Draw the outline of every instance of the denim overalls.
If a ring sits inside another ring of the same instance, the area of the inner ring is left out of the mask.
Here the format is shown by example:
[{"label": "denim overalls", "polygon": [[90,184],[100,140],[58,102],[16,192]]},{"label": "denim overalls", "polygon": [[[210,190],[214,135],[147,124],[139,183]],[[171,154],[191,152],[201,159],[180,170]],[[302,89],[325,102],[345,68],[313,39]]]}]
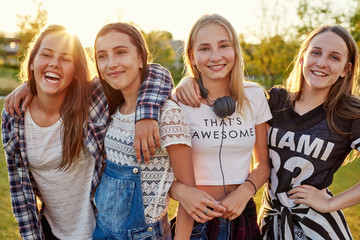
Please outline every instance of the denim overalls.
[{"label": "denim overalls", "polygon": [[146,224],[143,204],[141,182],[141,171],[138,167],[132,166],[125,166],[106,160],[106,166],[101,181],[95,194],[95,201],[98,212],[96,226],[93,235],[93,239],[120,239],[124,240],[141,239],[159,239],[163,240],[171,239],[170,225],[166,214],[158,223]]}]

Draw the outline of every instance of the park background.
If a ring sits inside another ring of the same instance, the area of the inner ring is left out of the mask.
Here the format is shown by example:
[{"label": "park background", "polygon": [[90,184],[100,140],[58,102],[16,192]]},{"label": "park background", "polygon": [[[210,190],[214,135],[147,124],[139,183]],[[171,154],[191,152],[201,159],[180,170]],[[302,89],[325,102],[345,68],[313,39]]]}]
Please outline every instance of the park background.
[{"label": "park background", "polygon": [[[74,1],[68,0],[59,1],[51,0],[42,1],[32,0],[0,0],[1,9],[0,13],[0,95],[5,96],[20,84],[17,79],[17,75],[23,52],[27,45],[43,26],[52,23],[64,25],[76,33],[92,57],[92,42],[98,30],[103,25],[110,22],[121,21],[131,22],[140,28],[146,39],[153,57],[153,62],[159,63],[171,71],[175,84],[182,78],[184,69],[183,61],[181,56],[184,42],[193,22],[204,13],[218,13],[229,19],[238,33],[245,61],[247,79],[260,83],[266,90],[284,81],[292,67],[292,61],[301,42],[309,31],[317,26],[325,24],[340,24],[350,31],[359,45],[360,41],[360,0],[320,0],[316,1],[304,0],[224,0],[220,2],[214,0],[198,1],[188,0],[176,1],[164,0],[142,1],[104,0],[100,2],[93,0]],[[0,239],[20,239],[15,219],[12,215],[5,157],[2,145],[0,142]],[[360,159],[341,168],[336,174],[330,190],[337,194],[350,187],[360,181]],[[360,204],[344,210],[354,239],[360,239]],[[262,188],[255,197],[258,208],[261,202]],[[171,201],[170,216],[173,216],[176,205],[176,201]],[[0,112],[4,100],[0,96]]]}]

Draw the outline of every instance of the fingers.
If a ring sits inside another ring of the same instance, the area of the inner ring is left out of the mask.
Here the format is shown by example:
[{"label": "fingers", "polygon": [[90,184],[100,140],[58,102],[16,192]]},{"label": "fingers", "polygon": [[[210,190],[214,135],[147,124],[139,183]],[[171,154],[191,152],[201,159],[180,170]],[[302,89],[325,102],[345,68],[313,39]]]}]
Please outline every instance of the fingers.
[{"label": "fingers", "polygon": [[134,144],[135,150],[135,152],[136,158],[138,162],[142,162],[141,151],[141,143],[140,139],[135,138]]},{"label": "fingers", "polygon": [[160,148],[160,135],[158,130],[157,130],[153,132],[153,139],[155,142],[155,146],[156,148]]},{"label": "fingers", "polygon": [[28,96],[26,96],[22,104],[22,110],[25,112],[27,108],[32,100],[32,97]]},{"label": "fingers", "polygon": [[206,205],[210,208],[214,210],[210,211],[213,212],[215,215],[212,217],[216,217],[220,214],[221,217],[222,213],[222,212],[226,212],[226,208],[224,206],[220,205],[220,203],[219,202],[209,201],[205,203],[207,204]]},{"label": "fingers", "polygon": [[219,215],[219,213],[215,214],[215,212],[208,208],[203,209],[205,210],[201,210],[196,214],[198,219],[199,220],[195,220],[201,223],[203,223],[212,219],[215,217],[217,217],[221,216],[221,212]]},{"label": "fingers", "polygon": [[185,104],[185,105],[189,105],[195,107],[199,107],[199,106],[201,103],[199,96],[194,89],[183,89],[185,90],[180,90],[176,91],[176,95],[179,101]]},{"label": "fingers", "polygon": [[22,99],[23,98],[19,98],[16,94],[13,96],[13,106],[15,110],[19,117],[21,114],[20,107],[20,103]]},{"label": "fingers", "polygon": [[309,185],[301,185],[299,186],[298,186],[294,188],[287,192],[288,195],[293,195],[299,193],[312,193],[310,192],[314,191],[318,189],[314,187]]},{"label": "fingers", "polygon": [[10,100],[9,95],[11,94],[7,95],[4,101],[4,107],[6,111],[6,112],[10,113],[9,104]]},{"label": "fingers", "polygon": [[13,117],[14,117],[14,98],[12,93],[8,94],[4,102],[6,111]]},{"label": "fingers", "polygon": [[148,145],[148,141],[146,140],[141,140],[141,152],[144,159],[145,163],[149,163],[150,161],[149,152]]},{"label": "fingers", "polygon": [[155,145],[154,138],[153,136],[149,136],[149,138],[148,138],[146,143],[145,144],[149,145],[147,146],[148,148],[148,152],[150,152],[150,156],[153,157],[155,156]]}]

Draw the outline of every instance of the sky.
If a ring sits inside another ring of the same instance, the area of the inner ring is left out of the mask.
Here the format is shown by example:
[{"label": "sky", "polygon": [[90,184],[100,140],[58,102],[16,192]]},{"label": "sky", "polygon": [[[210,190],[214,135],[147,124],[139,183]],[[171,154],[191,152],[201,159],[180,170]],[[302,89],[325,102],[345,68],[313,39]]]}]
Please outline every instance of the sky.
[{"label": "sky", "polygon": [[[133,22],[142,28],[145,32],[149,32],[153,30],[161,30],[171,32],[175,40],[186,40],[188,34],[193,24],[201,15],[215,13],[221,14],[231,22],[238,34],[243,34],[250,37],[248,33],[256,31],[260,28],[260,18],[262,11],[262,3],[267,3],[269,8],[274,8],[275,0],[175,0],[177,1],[169,0],[43,0],[43,7],[48,13],[48,23],[60,24],[65,26],[78,35],[85,46],[92,46],[96,34],[102,26],[108,23],[118,21]],[[30,15],[35,17],[39,0],[0,0],[0,32],[18,32],[16,15]],[[278,0],[279,2],[286,1],[286,9],[277,9],[283,16],[284,20],[281,24],[292,24],[295,20],[296,10],[299,0]],[[347,0],[336,0],[342,2]]]}]

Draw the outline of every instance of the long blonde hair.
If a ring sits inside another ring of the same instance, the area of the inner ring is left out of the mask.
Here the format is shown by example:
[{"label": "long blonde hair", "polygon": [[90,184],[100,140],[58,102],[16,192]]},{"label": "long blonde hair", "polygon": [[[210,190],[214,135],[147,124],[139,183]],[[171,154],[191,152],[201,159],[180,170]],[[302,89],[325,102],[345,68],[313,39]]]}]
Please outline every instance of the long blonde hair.
[{"label": "long blonde hair", "polygon": [[191,64],[191,59],[193,55],[194,42],[198,32],[201,28],[209,24],[216,24],[221,26],[225,28],[230,36],[230,40],[232,44],[235,54],[235,59],[234,66],[230,74],[230,90],[231,96],[235,98],[238,102],[237,107],[237,111],[241,114],[243,110],[245,105],[249,105],[249,102],[245,94],[244,87],[245,76],[244,75],[244,65],[241,47],[236,33],[233,27],[228,20],[220,15],[216,14],[212,14],[210,15],[204,15],[197,20],[192,27],[187,40],[186,44],[183,58],[186,65],[186,69],[187,75],[192,77],[198,80],[201,76],[201,74],[197,68],[197,67]]},{"label": "long blonde hair", "polygon": [[35,57],[39,50],[42,42],[45,37],[50,34],[56,34],[68,38],[68,40],[73,42],[73,53],[75,69],[74,76],[69,87],[65,98],[60,110],[60,114],[63,120],[62,127],[62,160],[58,168],[67,170],[71,165],[79,156],[81,151],[85,147],[84,138],[84,122],[87,121],[89,108],[90,83],[92,75],[92,70],[89,58],[78,37],[68,32],[64,26],[58,25],[49,25],[42,30],[32,41],[27,48],[26,55],[21,65],[19,76],[20,80],[27,83],[34,97],[37,94],[36,83],[33,70],[30,67],[33,62]]},{"label": "long blonde hair", "polygon": [[[351,133],[344,132],[336,125],[335,120],[336,116],[343,119],[357,119],[360,115],[360,99],[357,95],[359,94],[358,82],[359,76],[359,63],[358,48],[356,43],[350,33],[342,27],[338,25],[327,25],[315,29],[309,33],[303,42],[300,48],[297,56],[294,61],[294,67],[286,81],[286,87],[289,93],[290,106],[296,101],[300,99],[303,93],[304,81],[305,81],[300,62],[311,40],[316,36],[322,33],[330,31],[342,38],[346,44],[348,51],[348,63],[351,63],[351,67],[345,77],[339,77],[337,81],[331,86],[327,99],[323,105],[327,115],[327,123],[332,132],[342,135],[350,135]],[[351,158],[357,157],[359,153],[353,154]]]}]

